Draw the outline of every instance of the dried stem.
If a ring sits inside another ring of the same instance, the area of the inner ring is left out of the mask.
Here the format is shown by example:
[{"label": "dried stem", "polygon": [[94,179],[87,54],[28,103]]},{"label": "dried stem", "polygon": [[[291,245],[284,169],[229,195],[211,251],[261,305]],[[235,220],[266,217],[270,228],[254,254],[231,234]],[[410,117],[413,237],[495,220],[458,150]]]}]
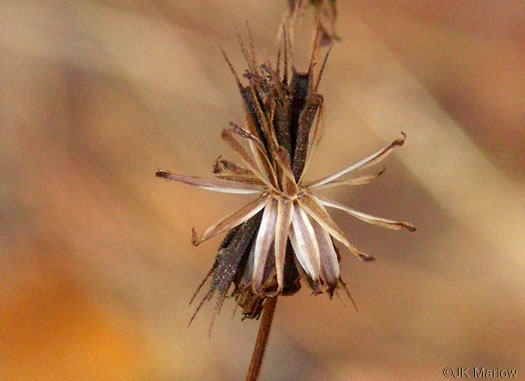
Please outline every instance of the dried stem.
[{"label": "dried stem", "polygon": [[268,297],[265,303],[257,338],[252,356],[250,365],[246,379],[246,381],[256,381],[259,375],[261,368],[272,325],[274,313],[276,308],[277,300],[277,296],[275,297]]}]

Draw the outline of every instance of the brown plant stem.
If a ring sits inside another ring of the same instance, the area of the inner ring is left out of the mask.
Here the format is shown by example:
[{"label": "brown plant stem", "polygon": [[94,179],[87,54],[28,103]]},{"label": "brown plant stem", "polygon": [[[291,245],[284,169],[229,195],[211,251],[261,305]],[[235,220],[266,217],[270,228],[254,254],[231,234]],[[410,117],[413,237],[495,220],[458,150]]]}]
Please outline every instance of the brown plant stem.
[{"label": "brown plant stem", "polygon": [[277,302],[277,296],[267,298],[264,306],[260,325],[257,338],[251,360],[250,365],[246,379],[246,381],[256,381],[259,375],[262,365],[264,356],[270,333]]}]

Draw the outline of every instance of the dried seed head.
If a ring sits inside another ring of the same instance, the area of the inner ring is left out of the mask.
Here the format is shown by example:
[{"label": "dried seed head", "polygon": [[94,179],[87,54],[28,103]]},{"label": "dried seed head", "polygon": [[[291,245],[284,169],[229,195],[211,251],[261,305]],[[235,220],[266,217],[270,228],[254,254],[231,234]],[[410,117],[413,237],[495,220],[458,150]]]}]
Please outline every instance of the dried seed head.
[{"label": "dried seed head", "polygon": [[[242,166],[218,157],[212,170],[217,179],[204,179],[158,171],[156,176],[220,192],[259,195],[256,199],[218,221],[200,236],[193,230],[192,243],[197,245],[222,233],[229,232],[220,245],[214,264],[197,290],[196,295],[208,278],[212,277],[211,285],[196,311],[217,292],[218,297],[214,317],[218,313],[226,296],[230,293],[241,307],[245,318],[258,318],[266,298],[278,295],[292,295],[301,289],[300,279],[305,279],[315,294],[327,292],[331,297],[339,286],[348,291],[340,275],[340,256],[334,242],[338,241],[360,260],[371,262],[374,258],[360,251],[348,241],[343,232],[328,214],[326,207],[337,208],[365,222],[392,229],[416,230],[410,223],[375,217],[322,197],[316,191],[330,186],[367,184],[384,172],[340,180],[345,175],[381,162],[396,148],[404,143],[405,135],[366,158],[334,174],[310,183],[302,179],[321,136],[323,98],[318,89],[328,52],[322,65],[318,64],[323,29],[319,29],[314,40],[308,72],[298,72],[292,64],[290,78],[288,72],[287,53],[281,63],[279,58],[275,69],[268,63],[258,65],[251,36],[248,50],[241,38],[241,47],[248,67],[243,76],[248,83],[242,83],[225,53],[225,58],[236,80],[245,113],[245,128],[232,124],[222,132],[222,139],[230,146],[241,161]],[[335,2],[319,1],[311,2],[317,6],[328,4],[335,7]],[[289,42],[284,39],[285,52]]]}]

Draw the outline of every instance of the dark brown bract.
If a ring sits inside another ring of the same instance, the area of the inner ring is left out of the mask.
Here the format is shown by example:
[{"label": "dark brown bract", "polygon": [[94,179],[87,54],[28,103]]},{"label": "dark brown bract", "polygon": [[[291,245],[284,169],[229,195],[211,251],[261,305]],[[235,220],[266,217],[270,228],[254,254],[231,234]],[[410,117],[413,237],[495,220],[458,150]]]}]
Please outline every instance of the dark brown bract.
[{"label": "dark brown bract", "polygon": [[383,170],[372,174],[342,179],[347,175],[379,163],[395,148],[403,144],[405,135],[360,161],[334,174],[312,182],[305,181],[304,176],[321,135],[323,97],[317,92],[326,60],[319,66],[321,33],[316,34],[308,72],[298,72],[293,65],[289,70],[286,37],[283,60],[278,59],[275,70],[268,61],[261,65],[257,63],[252,41],[249,50],[241,43],[248,67],[243,76],[247,84],[242,83],[225,54],[224,55],[235,77],[242,99],[246,118],[244,129],[232,123],[222,133],[222,138],[238,156],[242,166],[218,157],[213,169],[215,180],[179,175],[164,171],[157,171],[156,176],[214,191],[256,195],[255,199],[217,222],[200,235],[193,231],[192,243],[197,245],[222,233],[228,232],[221,244],[214,264],[196,294],[208,278],[212,277],[211,285],[197,309],[217,292],[219,296],[216,309],[217,314],[233,283],[231,294],[242,308],[245,318],[257,318],[266,298],[281,295],[292,295],[300,289],[300,280],[304,278],[315,293],[327,292],[331,296],[337,287],[344,287],[339,268],[340,257],[334,244],[337,240],[360,260],[371,262],[374,258],[362,252],[349,242],[327,211],[326,207],[339,209],[363,221],[388,228],[415,231],[415,227],[409,223],[384,219],[366,214],[321,196],[318,191],[331,186],[366,184],[382,174]]}]

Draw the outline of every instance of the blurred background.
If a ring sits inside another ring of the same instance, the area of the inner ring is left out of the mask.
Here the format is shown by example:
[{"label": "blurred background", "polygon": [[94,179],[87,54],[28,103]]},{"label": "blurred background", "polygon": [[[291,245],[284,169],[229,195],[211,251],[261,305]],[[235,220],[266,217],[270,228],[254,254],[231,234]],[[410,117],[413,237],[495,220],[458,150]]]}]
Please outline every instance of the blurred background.
[{"label": "blurred background", "polygon": [[[195,248],[191,246],[191,227],[200,231],[251,198],[213,193],[155,179],[154,172],[161,167],[181,174],[208,176],[217,155],[233,158],[219,134],[229,121],[243,122],[240,96],[217,46],[225,47],[239,73],[244,67],[235,34],[250,22],[260,58],[275,60],[275,39],[287,1],[76,0],[2,0],[0,6],[0,378],[4,380],[242,380],[245,376],[259,324],[240,320],[239,312],[232,320],[234,301],[226,302],[210,340],[207,333],[214,303],[204,306],[191,328],[186,327],[195,306],[187,306],[191,295],[214,261],[220,237]],[[525,2],[517,1],[463,0],[394,1],[340,0],[337,30],[342,40],[334,46],[321,87],[326,107],[326,132],[308,177],[312,179],[330,173],[360,159],[407,132],[407,143],[387,160],[387,173],[370,185],[326,191],[332,197],[367,213],[414,222],[420,229],[416,234],[383,230],[335,212],[334,217],[355,245],[378,258],[374,264],[359,263],[345,252],[341,270],[360,309],[356,313],[346,298],[313,297],[305,287],[294,297],[280,299],[261,380],[441,380],[443,367],[478,366],[517,369],[522,378],[525,373],[525,192]],[[296,65],[304,70],[309,52],[311,10],[297,33]]]}]

